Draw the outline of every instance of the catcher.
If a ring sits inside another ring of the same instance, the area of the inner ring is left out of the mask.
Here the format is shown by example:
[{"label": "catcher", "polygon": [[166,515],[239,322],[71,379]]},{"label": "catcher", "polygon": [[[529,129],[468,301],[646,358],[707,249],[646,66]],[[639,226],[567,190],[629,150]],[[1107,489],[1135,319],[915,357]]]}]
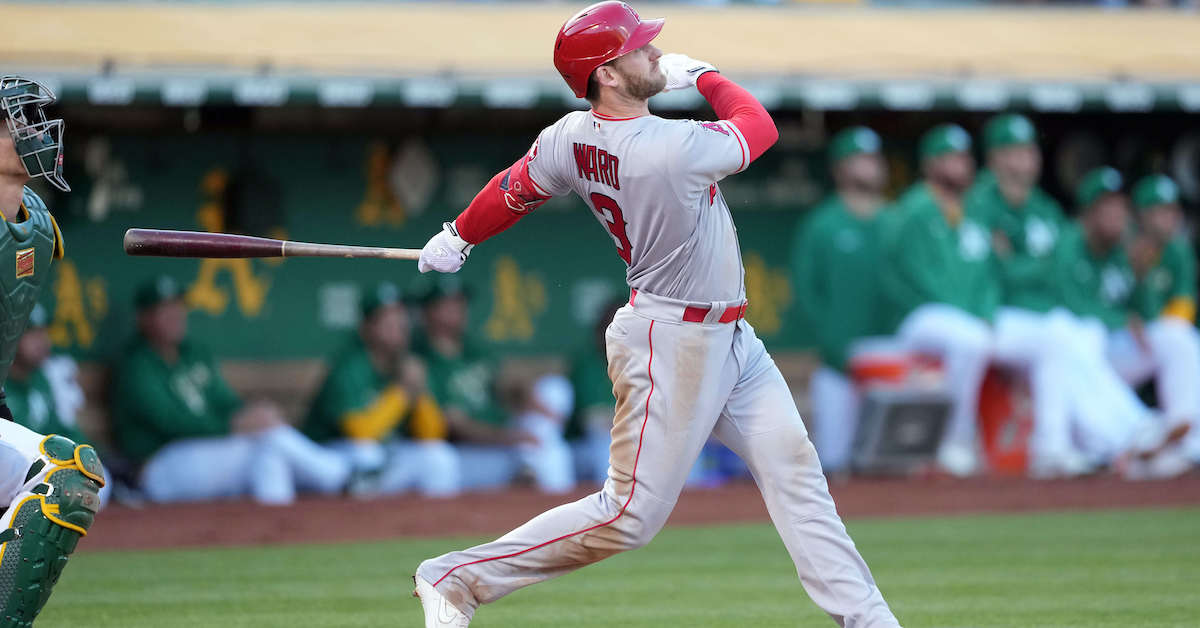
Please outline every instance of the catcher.
[{"label": "catcher", "polygon": [[[47,600],[79,538],[86,534],[100,505],[99,491],[105,481],[102,466],[93,448],[61,436],[39,434],[17,424],[0,394],[0,607],[0,628],[30,627]],[[15,76],[0,77],[0,113],[9,133],[0,133],[0,246],[0,306],[5,316],[0,321],[0,382],[6,381],[17,347],[53,260],[63,257],[63,243],[59,229],[43,201],[24,183],[37,176],[64,192],[70,189],[62,175],[62,119],[47,120],[42,109],[56,100],[50,90],[35,81]]]}]

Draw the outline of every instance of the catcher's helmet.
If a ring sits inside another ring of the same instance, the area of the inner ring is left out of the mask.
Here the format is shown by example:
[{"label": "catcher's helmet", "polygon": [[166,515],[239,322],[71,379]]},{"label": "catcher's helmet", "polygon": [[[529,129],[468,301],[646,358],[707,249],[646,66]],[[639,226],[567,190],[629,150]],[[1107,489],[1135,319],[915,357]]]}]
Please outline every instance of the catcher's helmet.
[{"label": "catcher's helmet", "polygon": [[55,95],[42,83],[14,75],[0,77],[0,118],[5,121],[15,147],[30,177],[43,177],[53,186],[63,191],[71,191],[62,174],[62,136],[64,128],[63,119],[46,119],[43,108],[55,102]]},{"label": "catcher's helmet", "polygon": [[585,96],[590,75],[600,65],[643,46],[655,38],[661,30],[664,22],[663,18],[642,20],[633,8],[624,2],[616,0],[610,0],[591,5],[570,18],[559,31],[554,48],[554,65],[576,96],[581,98]]}]

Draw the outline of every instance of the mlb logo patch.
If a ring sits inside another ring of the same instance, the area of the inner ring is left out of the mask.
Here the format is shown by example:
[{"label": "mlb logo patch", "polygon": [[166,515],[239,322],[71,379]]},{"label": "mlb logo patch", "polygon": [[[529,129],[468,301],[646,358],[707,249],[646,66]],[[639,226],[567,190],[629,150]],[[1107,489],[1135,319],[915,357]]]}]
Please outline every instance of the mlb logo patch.
[{"label": "mlb logo patch", "polygon": [[30,277],[34,275],[35,269],[35,248],[29,248],[16,251],[16,278]]}]

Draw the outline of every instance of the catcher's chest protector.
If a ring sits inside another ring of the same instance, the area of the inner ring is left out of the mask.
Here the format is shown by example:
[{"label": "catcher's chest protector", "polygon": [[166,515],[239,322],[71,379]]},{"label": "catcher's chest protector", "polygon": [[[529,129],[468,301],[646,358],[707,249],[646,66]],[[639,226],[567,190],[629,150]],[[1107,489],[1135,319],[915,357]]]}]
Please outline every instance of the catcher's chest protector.
[{"label": "catcher's chest protector", "polygon": [[52,260],[62,256],[62,243],[57,226],[42,200],[26,187],[23,202],[25,216],[5,216],[5,223],[0,228],[0,383],[5,381],[16,352],[18,340],[26,328],[30,314],[36,303],[42,285],[48,275]]}]

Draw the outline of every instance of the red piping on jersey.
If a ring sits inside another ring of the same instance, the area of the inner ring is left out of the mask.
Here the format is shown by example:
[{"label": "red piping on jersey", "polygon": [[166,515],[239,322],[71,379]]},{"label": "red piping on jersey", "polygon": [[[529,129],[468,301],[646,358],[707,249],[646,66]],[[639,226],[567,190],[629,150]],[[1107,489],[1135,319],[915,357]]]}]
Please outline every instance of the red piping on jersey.
[{"label": "red piping on jersey", "polygon": [[706,72],[700,76],[697,82],[697,88],[709,103],[719,118],[735,126],[748,145],[749,161],[753,161],[759,157],[778,140],[778,131],[768,112],[748,91],[717,72]]},{"label": "red piping on jersey", "polygon": [[633,120],[642,117],[645,114],[636,116],[621,118],[616,117],[603,114],[596,112],[594,109],[590,111],[592,115],[602,120],[609,121],[626,121]]},{"label": "red piping on jersey", "polygon": [[[746,153],[746,144],[743,140],[739,130],[732,123],[727,121],[727,124],[732,127],[733,134],[738,141],[742,154],[742,160],[738,170],[740,172],[747,166]],[[710,197],[710,205],[712,201]]]},{"label": "red piping on jersey", "polygon": [[646,399],[644,421],[639,434],[639,438],[632,475],[630,494],[615,517],[606,522],[600,523],[585,529],[556,538],[520,551],[497,557],[482,559],[454,566],[433,584],[434,588],[453,572],[459,568],[491,561],[511,558],[593,530],[611,525],[622,517],[633,498],[637,484],[637,469],[643,442],[645,429],[648,422],[649,405],[654,389],[654,382],[651,371],[653,356],[652,331],[655,321],[651,320],[648,333],[649,355],[647,370],[650,382],[650,389]]}]

